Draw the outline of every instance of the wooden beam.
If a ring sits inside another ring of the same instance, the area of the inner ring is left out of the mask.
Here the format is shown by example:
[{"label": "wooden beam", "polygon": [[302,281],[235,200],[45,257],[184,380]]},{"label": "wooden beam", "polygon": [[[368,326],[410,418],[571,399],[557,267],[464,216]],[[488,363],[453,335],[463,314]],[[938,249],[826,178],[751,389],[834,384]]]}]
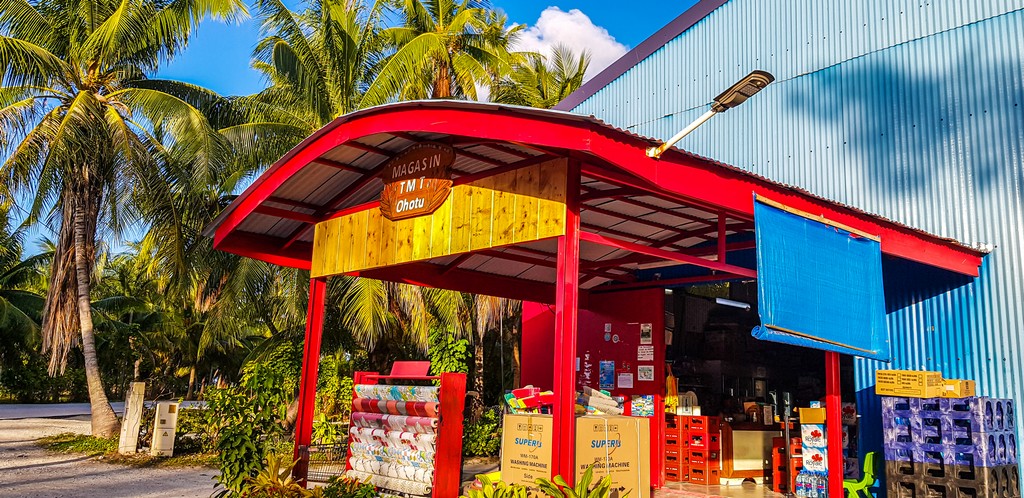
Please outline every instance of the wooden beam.
[{"label": "wooden beam", "polygon": [[341,170],[359,173],[365,172],[368,170],[330,159],[320,157],[313,160],[312,163],[330,167]]}]

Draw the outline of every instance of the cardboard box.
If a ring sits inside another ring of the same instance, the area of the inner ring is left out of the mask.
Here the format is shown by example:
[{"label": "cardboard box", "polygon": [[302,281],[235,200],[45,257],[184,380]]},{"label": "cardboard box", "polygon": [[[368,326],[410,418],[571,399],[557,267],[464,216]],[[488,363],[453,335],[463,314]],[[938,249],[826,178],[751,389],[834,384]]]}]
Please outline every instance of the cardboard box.
[{"label": "cardboard box", "polygon": [[826,417],[826,408],[800,408],[798,408],[799,412],[800,422],[802,425],[813,424],[824,424]]},{"label": "cardboard box", "polygon": [[607,474],[612,476],[613,489],[620,489],[620,493],[610,495],[614,498],[629,492],[630,498],[649,498],[651,494],[650,446],[651,442],[649,418],[639,417],[610,416],[585,416],[576,419],[576,481],[580,478],[590,465],[594,464],[594,478],[595,482]]},{"label": "cardboard box", "polygon": [[553,421],[551,415],[529,414],[506,414],[504,418],[502,445],[501,476],[503,481],[510,484],[520,484],[536,489],[536,478],[550,478],[552,470],[553,432]]},{"label": "cardboard box", "polygon": [[811,448],[826,448],[827,444],[826,429],[824,424],[808,424],[800,422],[802,446],[804,450]]},{"label": "cardboard box", "polygon": [[963,398],[976,396],[976,384],[974,380],[952,379],[944,379],[943,386],[942,397],[947,398]]},{"label": "cardboard box", "polygon": [[877,370],[876,375],[876,385],[875,390],[876,394],[886,396],[899,396],[924,398],[941,397],[944,391],[943,380],[939,372],[927,371],[895,370]]}]

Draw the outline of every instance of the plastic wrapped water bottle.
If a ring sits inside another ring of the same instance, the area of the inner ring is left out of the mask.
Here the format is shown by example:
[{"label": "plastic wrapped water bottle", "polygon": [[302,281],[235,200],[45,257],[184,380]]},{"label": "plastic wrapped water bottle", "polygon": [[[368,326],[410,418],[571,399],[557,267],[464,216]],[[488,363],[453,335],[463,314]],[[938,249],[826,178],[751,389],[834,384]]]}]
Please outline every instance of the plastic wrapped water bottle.
[{"label": "plastic wrapped water bottle", "polygon": [[825,474],[819,474],[817,482],[817,498],[827,498],[828,494],[827,477]]},{"label": "plastic wrapped water bottle", "polygon": [[806,482],[807,474],[801,471],[796,477],[795,482],[795,489],[794,491],[796,496],[802,498],[807,496],[806,489]]}]

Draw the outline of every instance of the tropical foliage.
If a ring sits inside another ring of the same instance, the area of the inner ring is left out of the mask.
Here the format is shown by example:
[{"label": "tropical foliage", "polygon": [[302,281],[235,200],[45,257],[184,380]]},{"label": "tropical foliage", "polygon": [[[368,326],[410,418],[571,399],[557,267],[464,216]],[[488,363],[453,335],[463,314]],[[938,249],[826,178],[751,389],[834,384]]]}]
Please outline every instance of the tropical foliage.
[{"label": "tropical foliage", "polygon": [[[123,396],[129,381],[146,380],[149,398],[204,398],[211,404],[202,445],[219,450],[222,488],[237,494],[252,483],[275,444],[287,438],[295,416],[298,364],[305,324],[309,274],[217,252],[203,232],[249,180],[314,131],[341,115],[374,105],[419,98],[474,99],[486,94],[498,102],[548,107],[581,85],[589,56],[557,48],[551,58],[515,50],[520,31],[487,2],[475,0],[306,0],[293,9],[280,0],[256,0],[251,11],[262,27],[250,62],[265,77],[266,89],[250,96],[221,96],[195,85],[154,77],[162,67],[182,53],[202,21],[239,21],[250,15],[242,0],[0,0],[0,400],[37,401],[90,400],[94,435],[116,435],[119,424],[107,400]],[[457,371],[469,374],[480,453],[490,453],[497,420],[485,411],[516,378],[518,303],[359,278],[335,278],[329,281],[318,415],[320,436],[338,438],[331,430],[348,414],[354,370],[384,370],[397,359],[432,359],[436,372]],[[32,230],[53,235],[53,241],[25,243]]]}]

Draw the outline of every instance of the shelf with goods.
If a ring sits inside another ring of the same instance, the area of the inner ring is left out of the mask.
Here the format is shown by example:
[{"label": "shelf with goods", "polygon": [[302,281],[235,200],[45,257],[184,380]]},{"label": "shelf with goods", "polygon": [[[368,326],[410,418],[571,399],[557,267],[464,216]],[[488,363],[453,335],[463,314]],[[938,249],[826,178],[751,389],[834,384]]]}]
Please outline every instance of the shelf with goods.
[{"label": "shelf with goods", "polygon": [[[439,498],[457,496],[459,492],[466,374],[445,373],[438,376],[384,375],[372,372],[356,372],[354,376],[353,397],[345,475],[373,484],[386,496]],[[438,380],[438,385],[412,385],[413,382],[425,383]]]}]

